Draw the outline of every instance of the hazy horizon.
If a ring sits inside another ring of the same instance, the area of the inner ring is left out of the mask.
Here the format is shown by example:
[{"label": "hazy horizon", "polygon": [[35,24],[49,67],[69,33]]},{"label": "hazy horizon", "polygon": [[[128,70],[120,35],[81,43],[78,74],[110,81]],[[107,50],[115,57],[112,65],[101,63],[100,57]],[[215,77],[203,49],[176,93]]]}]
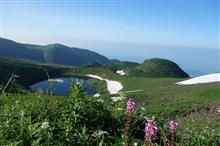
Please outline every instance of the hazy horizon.
[{"label": "hazy horizon", "polygon": [[24,43],[37,44],[44,45],[54,43],[60,43],[72,47],[77,47],[91,50],[101,54],[111,59],[115,59],[139,62],[140,63],[146,59],[156,57],[169,59],[177,63],[185,70],[193,70],[205,73],[220,71],[219,30],[219,1],[197,1],[193,0],[176,2],[172,1],[140,1],[136,2],[132,1],[67,1],[60,2],[56,1],[9,1],[1,1],[1,37]]}]

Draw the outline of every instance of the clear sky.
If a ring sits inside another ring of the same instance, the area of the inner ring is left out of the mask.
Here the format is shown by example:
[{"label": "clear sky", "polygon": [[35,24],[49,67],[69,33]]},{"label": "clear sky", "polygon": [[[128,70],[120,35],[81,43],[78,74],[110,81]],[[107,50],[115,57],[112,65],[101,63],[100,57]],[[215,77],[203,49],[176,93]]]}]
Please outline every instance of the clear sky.
[{"label": "clear sky", "polygon": [[156,57],[163,57],[175,61],[183,67],[187,69],[191,69],[206,72],[208,67],[208,72],[220,70],[219,60],[219,7],[220,1],[216,0],[151,0],[127,1],[123,0],[117,1],[104,0],[100,1],[95,0],[79,1],[62,0],[58,1],[48,0],[33,1],[17,0],[3,0],[1,3],[1,36],[10,39],[20,42],[38,44],[61,43],[69,46],[85,48],[96,51],[110,58],[114,58],[140,62],[147,58]]}]

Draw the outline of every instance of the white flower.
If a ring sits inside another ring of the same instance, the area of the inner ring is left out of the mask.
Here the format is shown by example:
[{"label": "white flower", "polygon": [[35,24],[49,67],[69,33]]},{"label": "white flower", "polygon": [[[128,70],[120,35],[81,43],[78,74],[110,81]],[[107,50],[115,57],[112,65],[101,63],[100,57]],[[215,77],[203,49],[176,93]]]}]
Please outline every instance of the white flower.
[{"label": "white flower", "polygon": [[24,114],[24,111],[22,110],[20,114],[20,116],[22,116],[23,118]]},{"label": "white flower", "polygon": [[117,96],[119,97],[111,97],[111,98],[113,102],[121,101],[126,98],[122,96]]},{"label": "white flower", "polygon": [[100,93],[97,93],[92,96],[94,97],[100,97]]},{"label": "white flower", "polygon": [[143,107],[139,108],[142,110],[145,110],[145,108]]},{"label": "white flower", "polygon": [[105,101],[103,99],[99,99],[96,101],[103,103]]},{"label": "white flower", "polygon": [[41,128],[46,129],[49,127],[49,122],[45,119],[46,120],[42,123]]},{"label": "white flower", "polygon": [[216,129],[212,129],[212,133],[215,133],[216,131]]},{"label": "white flower", "polygon": [[220,108],[217,108],[216,111],[218,113],[220,113]]},{"label": "white flower", "polygon": [[139,144],[136,142],[135,141],[134,146],[137,146]]},{"label": "white flower", "polygon": [[117,110],[122,111],[124,109],[122,108],[117,108]]}]

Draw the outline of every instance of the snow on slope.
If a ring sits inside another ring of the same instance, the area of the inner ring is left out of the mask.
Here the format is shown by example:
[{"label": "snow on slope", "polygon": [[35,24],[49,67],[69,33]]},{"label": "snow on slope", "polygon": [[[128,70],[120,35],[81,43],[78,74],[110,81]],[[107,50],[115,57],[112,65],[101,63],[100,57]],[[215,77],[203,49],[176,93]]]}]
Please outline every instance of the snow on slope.
[{"label": "snow on slope", "polygon": [[220,82],[220,73],[212,73],[214,74],[210,74],[197,77],[187,80],[179,82],[178,82],[175,84],[182,85],[189,85],[194,84],[207,83],[216,82]]},{"label": "snow on slope", "polygon": [[122,91],[123,87],[121,83],[117,81],[110,80],[102,78],[101,77],[96,75],[88,74],[89,75],[85,75],[90,77],[93,78],[100,80],[104,80],[107,84],[107,89],[110,94],[117,94],[121,89]]},{"label": "snow on slope", "polygon": [[122,76],[126,74],[123,70],[117,70],[116,73]]}]

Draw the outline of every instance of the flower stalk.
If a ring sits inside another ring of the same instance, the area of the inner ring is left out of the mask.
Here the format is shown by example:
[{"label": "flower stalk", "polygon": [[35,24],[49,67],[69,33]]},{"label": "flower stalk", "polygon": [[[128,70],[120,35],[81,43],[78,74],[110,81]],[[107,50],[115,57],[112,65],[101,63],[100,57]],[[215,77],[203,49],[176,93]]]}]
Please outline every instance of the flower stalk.
[{"label": "flower stalk", "polygon": [[131,129],[132,121],[133,113],[135,110],[136,103],[135,103],[134,99],[131,99],[131,98],[127,101],[126,106],[126,112],[127,116],[125,126],[124,137],[125,135],[125,142],[124,146],[130,146],[131,136]]},{"label": "flower stalk", "polygon": [[145,145],[147,146],[151,146],[153,145],[152,142],[153,139],[156,135],[158,131],[158,129],[156,125],[156,122],[154,117],[153,116],[150,120],[149,118],[145,124]]},{"label": "flower stalk", "polygon": [[176,120],[171,120],[169,124],[169,127],[171,135],[171,146],[175,146],[176,144],[175,145],[176,134],[178,126],[178,122],[174,121]]}]

